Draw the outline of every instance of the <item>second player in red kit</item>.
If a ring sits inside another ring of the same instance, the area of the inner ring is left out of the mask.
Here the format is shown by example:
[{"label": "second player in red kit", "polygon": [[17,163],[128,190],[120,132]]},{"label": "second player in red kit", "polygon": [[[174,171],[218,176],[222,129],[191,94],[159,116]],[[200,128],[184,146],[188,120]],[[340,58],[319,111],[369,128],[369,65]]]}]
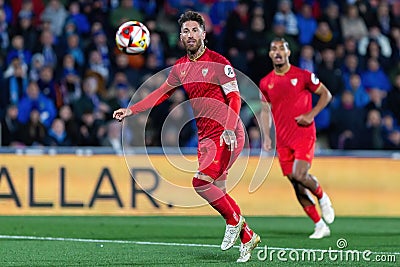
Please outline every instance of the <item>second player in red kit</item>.
[{"label": "second player in red kit", "polygon": [[[329,91],[313,73],[291,65],[289,61],[290,51],[288,44],[284,39],[276,39],[271,42],[269,56],[273,62],[274,69],[260,81],[260,87],[262,98],[262,108],[261,115],[263,136],[264,136],[263,149],[271,150],[270,127],[270,109],[275,123],[276,135],[276,147],[280,165],[283,173],[292,183],[298,200],[306,213],[315,223],[315,229],[310,238],[319,239],[330,235],[330,230],[326,223],[331,224],[334,220],[334,212],[329,197],[322,189],[321,185],[314,176],[308,173],[314,156],[314,150],[316,139],[316,131],[314,117],[329,103],[331,96]],[[317,197],[322,211],[323,220],[317,211],[314,202],[309,193]],[[312,94],[316,94],[320,97],[317,103],[313,108],[312,101]]]}]

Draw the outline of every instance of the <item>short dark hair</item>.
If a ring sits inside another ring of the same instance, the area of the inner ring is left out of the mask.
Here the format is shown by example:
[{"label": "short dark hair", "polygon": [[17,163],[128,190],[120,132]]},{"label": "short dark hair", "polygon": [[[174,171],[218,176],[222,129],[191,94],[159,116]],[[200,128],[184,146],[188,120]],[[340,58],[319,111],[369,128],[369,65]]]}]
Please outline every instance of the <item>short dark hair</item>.
[{"label": "short dark hair", "polygon": [[271,41],[270,45],[274,42],[282,42],[287,49],[291,49],[289,47],[289,43],[286,41],[287,40],[281,37],[277,37],[275,38]]},{"label": "short dark hair", "polygon": [[179,26],[182,27],[183,23],[187,22],[188,21],[194,21],[198,23],[203,30],[205,30],[205,22],[203,17],[200,13],[193,11],[187,11],[181,15],[178,21]]}]

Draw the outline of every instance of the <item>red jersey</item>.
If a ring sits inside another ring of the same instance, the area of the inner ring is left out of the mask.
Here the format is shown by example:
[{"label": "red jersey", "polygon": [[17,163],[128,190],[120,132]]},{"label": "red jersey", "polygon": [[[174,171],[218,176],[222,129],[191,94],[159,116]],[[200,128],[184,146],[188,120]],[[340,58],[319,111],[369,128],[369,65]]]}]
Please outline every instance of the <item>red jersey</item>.
[{"label": "red jersey", "polygon": [[298,116],[310,112],[312,108],[312,93],[316,91],[321,85],[319,80],[314,73],[299,68],[295,66],[291,65],[287,73],[279,74],[273,71],[266,75],[260,82],[260,88],[263,97],[261,101],[266,101],[270,103],[273,117],[275,122],[277,147],[287,146],[300,138],[309,138],[316,139],[316,131],[314,122],[307,126],[302,126],[298,125],[295,119]]},{"label": "red jersey", "polygon": [[237,91],[237,83],[233,67],[225,57],[213,51],[206,48],[204,53],[195,61],[191,61],[187,55],[177,60],[172,69],[167,79],[167,83],[174,88],[182,85],[188,96],[196,119],[196,123],[198,130],[199,141],[207,137],[219,143],[219,139],[225,127],[227,119],[228,104],[226,95],[231,92]]}]

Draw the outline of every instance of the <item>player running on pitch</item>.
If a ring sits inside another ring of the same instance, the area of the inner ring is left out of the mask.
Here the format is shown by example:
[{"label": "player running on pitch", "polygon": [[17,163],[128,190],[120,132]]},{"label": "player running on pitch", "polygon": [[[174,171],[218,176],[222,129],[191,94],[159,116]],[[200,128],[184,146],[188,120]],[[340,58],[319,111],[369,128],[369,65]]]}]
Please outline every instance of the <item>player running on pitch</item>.
[{"label": "player running on pitch", "polygon": [[[332,97],[329,91],[313,73],[291,65],[289,61],[290,51],[288,44],[284,39],[279,38],[273,40],[270,45],[269,55],[275,68],[260,81],[260,89],[262,93],[262,109],[261,113],[262,131],[264,136],[263,147],[266,151],[271,149],[270,128],[270,110],[268,105],[270,104],[276,130],[276,143],[277,153],[283,174],[288,177],[293,186],[298,200],[306,213],[315,223],[314,233],[310,235],[310,239],[320,239],[330,235],[330,230],[326,223],[333,223],[335,215],[329,197],[322,189],[317,179],[308,173],[314,154],[314,149],[316,138],[316,130],[314,120],[315,116],[328,104]],[[318,198],[319,204],[322,212],[323,220],[317,211],[313,200],[309,195],[309,191]],[[312,108],[312,93],[319,95],[318,103]]]},{"label": "player running on pitch", "polygon": [[198,146],[198,158],[199,168],[192,182],[194,189],[203,198],[216,210],[221,214],[226,221],[226,230],[221,246],[221,250],[227,250],[232,247],[240,236],[241,242],[240,255],[236,262],[246,262],[250,259],[252,250],[260,243],[260,237],[249,228],[245,221],[237,204],[226,191],[226,184],[227,172],[242,150],[244,143],[244,129],[238,116],[241,104],[241,100],[235,75],[234,70],[228,60],[221,55],[205,47],[205,38],[206,34],[204,19],[198,12],[186,11],[178,21],[180,28],[180,38],[188,54],[176,61],[166,81],[158,88],[141,101],[126,109],[119,109],[114,112],[113,117],[120,121],[126,117],[145,111],[161,103],[170,97],[176,88],[182,85],[188,96],[195,116],[199,139]]}]

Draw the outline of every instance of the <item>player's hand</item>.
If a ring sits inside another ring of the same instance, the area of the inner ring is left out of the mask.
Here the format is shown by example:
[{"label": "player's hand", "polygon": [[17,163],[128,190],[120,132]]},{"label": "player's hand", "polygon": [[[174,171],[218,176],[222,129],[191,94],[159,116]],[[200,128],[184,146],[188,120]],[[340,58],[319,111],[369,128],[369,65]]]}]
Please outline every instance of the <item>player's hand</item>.
[{"label": "player's hand", "polygon": [[307,114],[303,114],[299,116],[295,117],[296,122],[300,125],[302,126],[306,126],[312,123],[314,119],[314,117],[308,113]]},{"label": "player's hand", "polygon": [[221,146],[225,143],[228,147],[229,151],[233,151],[238,145],[236,136],[234,131],[230,130],[224,130],[220,137],[220,146]]},{"label": "player's hand", "polygon": [[262,146],[263,149],[267,151],[270,151],[272,148],[272,142],[270,137],[269,136],[265,136]]},{"label": "player's hand", "polygon": [[113,114],[113,118],[119,121],[122,121],[124,118],[132,115],[132,111],[128,108],[121,108],[119,109],[114,111]]}]

